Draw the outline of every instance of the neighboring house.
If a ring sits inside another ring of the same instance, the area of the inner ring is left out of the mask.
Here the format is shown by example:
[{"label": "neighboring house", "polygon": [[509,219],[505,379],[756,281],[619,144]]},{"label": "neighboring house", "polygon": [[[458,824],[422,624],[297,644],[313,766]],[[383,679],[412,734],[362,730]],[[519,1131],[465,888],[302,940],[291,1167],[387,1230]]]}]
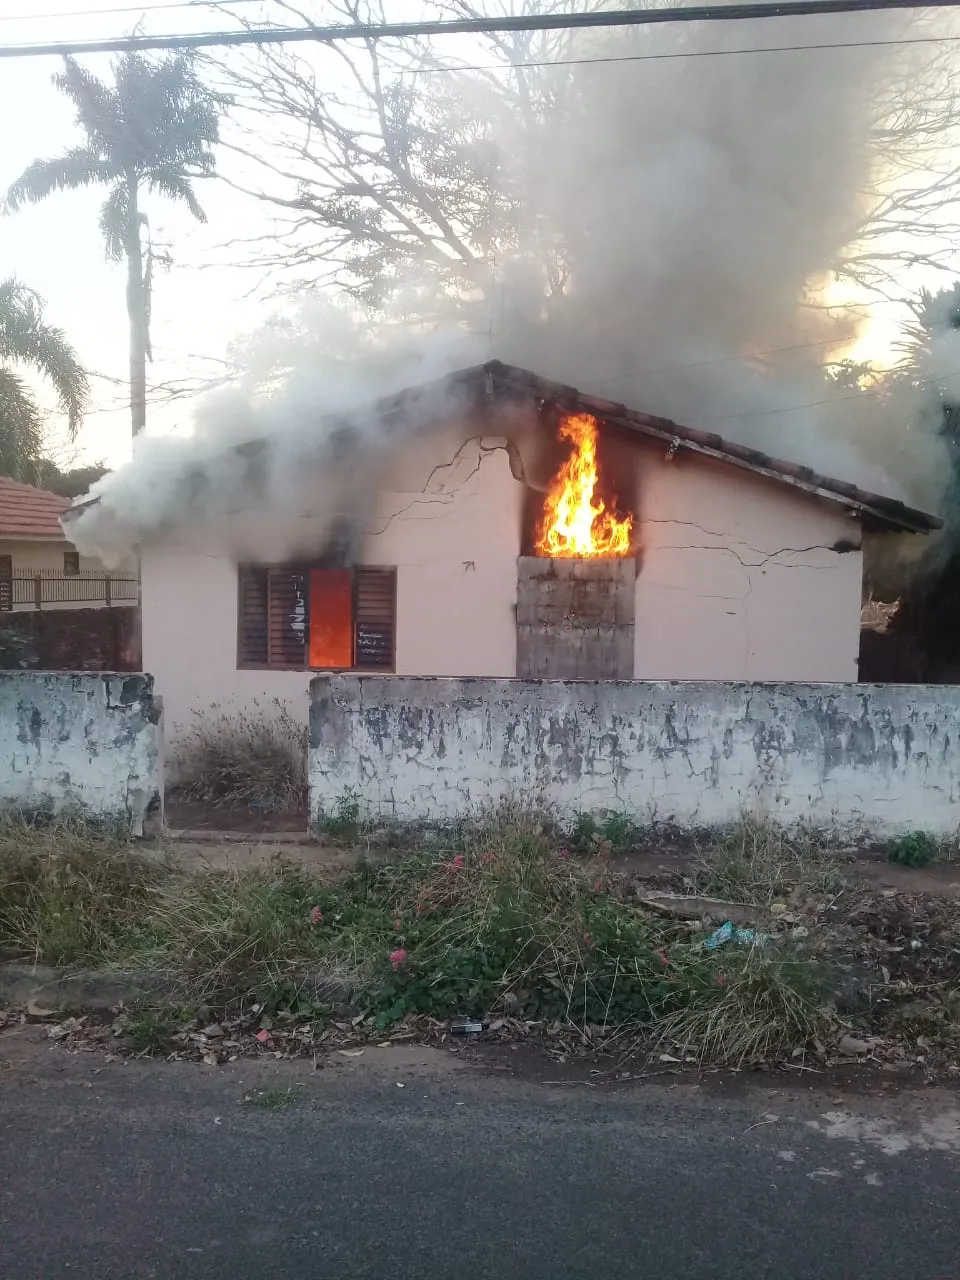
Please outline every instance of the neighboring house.
[{"label": "neighboring house", "polygon": [[0,476],[0,611],[104,606],[113,603],[137,604],[136,571],[128,569],[109,577],[98,560],[80,555],[63,530],[59,519],[71,505],[70,499]]},{"label": "neighboring house", "polygon": [[[264,480],[268,441],[234,450],[231,475],[241,498],[231,515],[206,516],[199,500],[189,518],[141,540],[144,669],[155,675],[172,737],[193,711],[212,705],[266,705],[274,697],[306,708],[307,671],[342,670],[413,675],[751,681],[857,681],[864,533],[931,531],[940,521],[895,501],[698,430],[686,429],[494,362],[381,402],[352,421],[369,434],[371,424],[393,444],[370,454],[362,483],[339,481],[335,440],[350,439],[351,419],[339,419],[329,447],[279,501]],[[613,555],[568,554],[584,544],[583,501],[595,446],[598,489],[609,508],[585,532]],[[330,535],[331,503],[338,512],[335,536]]]}]

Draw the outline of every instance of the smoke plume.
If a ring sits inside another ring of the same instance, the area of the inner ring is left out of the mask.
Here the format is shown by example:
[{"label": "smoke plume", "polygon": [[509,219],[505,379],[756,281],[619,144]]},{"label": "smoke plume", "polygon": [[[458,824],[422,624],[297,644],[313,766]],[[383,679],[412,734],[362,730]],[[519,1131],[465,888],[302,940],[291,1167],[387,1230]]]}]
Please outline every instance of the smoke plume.
[{"label": "smoke plume", "polygon": [[[297,370],[285,389],[265,399],[241,390],[202,407],[192,437],[142,440],[132,463],[93,487],[99,501],[74,520],[70,534],[85,551],[116,552],[161,532],[239,509],[250,499],[250,474],[226,446],[266,437],[273,457],[257,499],[287,512],[307,460],[325,472],[314,512],[327,503],[331,521],[351,502],[361,502],[365,471],[356,460],[396,447],[372,420],[339,454],[328,417],[370,402],[378,395],[493,356],[646,411],[717,432],[875,490],[937,510],[949,468],[923,386],[892,399],[828,381],[824,366],[856,338],[863,313],[825,308],[824,291],[861,235],[891,149],[884,98],[921,73],[928,53],[889,45],[784,53],[729,53],[769,45],[892,42],[921,32],[916,15],[871,14],[579,35],[568,42],[564,54],[584,59],[642,57],[647,60],[586,63],[526,73],[537,88],[532,100],[506,94],[482,72],[425,78],[416,85],[457,124],[482,121],[497,196],[509,211],[501,237],[485,249],[475,289],[450,289],[441,272],[407,267],[373,334],[334,306],[315,307],[296,330]],[[960,370],[960,342],[954,334],[941,358]],[[418,309],[438,323],[401,326]]]}]

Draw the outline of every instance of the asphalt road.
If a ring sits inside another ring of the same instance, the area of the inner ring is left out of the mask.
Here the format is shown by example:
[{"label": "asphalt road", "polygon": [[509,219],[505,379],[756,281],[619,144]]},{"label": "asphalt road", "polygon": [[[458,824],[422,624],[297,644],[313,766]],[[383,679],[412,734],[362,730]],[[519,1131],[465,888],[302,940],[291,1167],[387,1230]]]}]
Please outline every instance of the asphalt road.
[{"label": "asphalt road", "polygon": [[[579,1084],[553,1087],[477,1072],[443,1053],[419,1049],[372,1050],[314,1073],[308,1064],[114,1064],[40,1043],[35,1028],[0,1034],[0,1279],[5,1280],[221,1280],[368,1280],[451,1280],[459,1276],[524,1280],[612,1277],[674,1280],[943,1280],[960,1278],[960,1106],[940,1093],[856,1102],[777,1080],[772,1088],[723,1089],[662,1081],[610,1090]],[[292,1092],[266,1094],[273,1107],[243,1101],[258,1089]]]}]

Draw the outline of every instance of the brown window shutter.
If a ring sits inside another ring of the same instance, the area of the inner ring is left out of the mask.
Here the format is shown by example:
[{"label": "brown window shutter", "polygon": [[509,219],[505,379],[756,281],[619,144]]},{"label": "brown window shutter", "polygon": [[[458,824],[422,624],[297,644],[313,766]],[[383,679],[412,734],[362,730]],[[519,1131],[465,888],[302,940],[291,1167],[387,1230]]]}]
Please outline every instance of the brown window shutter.
[{"label": "brown window shutter", "polygon": [[238,566],[238,666],[265,667],[268,662],[267,628],[268,572],[265,568],[253,566]]},{"label": "brown window shutter", "polygon": [[307,593],[306,575],[300,569],[278,568],[268,570],[267,649],[268,666],[272,667],[306,669]]},{"label": "brown window shutter", "polygon": [[354,572],[355,666],[360,669],[394,670],[395,665],[396,619],[396,569],[359,567]]}]

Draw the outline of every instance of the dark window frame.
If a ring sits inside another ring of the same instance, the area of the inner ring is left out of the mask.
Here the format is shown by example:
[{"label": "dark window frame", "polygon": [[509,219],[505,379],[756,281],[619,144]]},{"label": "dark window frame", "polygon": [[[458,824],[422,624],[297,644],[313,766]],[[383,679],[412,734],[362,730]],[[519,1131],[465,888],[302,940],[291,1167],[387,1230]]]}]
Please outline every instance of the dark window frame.
[{"label": "dark window frame", "polygon": [[63,573],[64,577],[80,577],[80,558],[79,551],[73,551],[64,551],[63,556]]},{"label": "dark window frame", "polygon": [[[236,658],[238,670],[278,671],[283,670],[297,671],[332,670],[362,674],[394,674],[396,669],[397,627],[397,567],[388,565],[357,565],[348,570],[352,580],[352,666],[339,668],[311,667],[309,663],[309,586],[311,569],[330,567],[312,562],[290,562],[265,565],[242,564],[237,567],[237,637]],[[271,609],[274,599],[271,589],[271,575],[302,576],[304,584],[303,662],[289,662],[270,658],[271,638]],[[357,663],[358,629],[366,624],[374,631],[377,625],[358,617],[358,588],[364,574],[379,575],[388,575],[389,617],[384,620],[390,631],[388,662]],[[244,626],[245,606],[245,592],[252,589],[263,592],[263,649],[266,655],[265,660],[244,660],[244,650],[251,647],[248,633]]]}]

